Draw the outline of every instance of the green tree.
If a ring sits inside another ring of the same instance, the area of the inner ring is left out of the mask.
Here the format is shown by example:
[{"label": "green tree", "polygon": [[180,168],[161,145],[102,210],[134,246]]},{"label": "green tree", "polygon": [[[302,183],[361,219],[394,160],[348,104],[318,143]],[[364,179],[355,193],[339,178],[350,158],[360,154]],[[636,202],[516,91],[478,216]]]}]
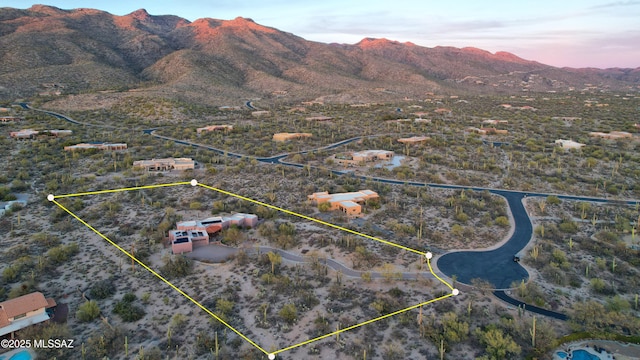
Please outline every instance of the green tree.
[{"label": "green tree", "polygon": [[481,343],[485,346],[485,351],[488,353],[482,358],[490,360],[499,360],[516,357],[520,354],[521,350],[520,346],[512,339],[510,335],[505,335],[501,329],[489,326],[485,331],[478,329],[477,328],[476,333]]}]

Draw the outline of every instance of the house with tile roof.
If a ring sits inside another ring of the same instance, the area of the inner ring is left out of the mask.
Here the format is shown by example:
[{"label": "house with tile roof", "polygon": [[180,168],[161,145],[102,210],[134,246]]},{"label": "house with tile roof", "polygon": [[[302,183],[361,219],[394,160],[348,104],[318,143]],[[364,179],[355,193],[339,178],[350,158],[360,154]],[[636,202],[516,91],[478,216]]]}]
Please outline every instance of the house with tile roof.
[{"label": "house with tile roof", "polygon": [[15,332],[35,324],[44,322],[50,319],[50,315],[45,310],[53,308],[57,305],[54,300],[50,298],[45,298],[41,292],[35,292],[5,301],[0,303],[0,337],[11,333],[12,337]]}]

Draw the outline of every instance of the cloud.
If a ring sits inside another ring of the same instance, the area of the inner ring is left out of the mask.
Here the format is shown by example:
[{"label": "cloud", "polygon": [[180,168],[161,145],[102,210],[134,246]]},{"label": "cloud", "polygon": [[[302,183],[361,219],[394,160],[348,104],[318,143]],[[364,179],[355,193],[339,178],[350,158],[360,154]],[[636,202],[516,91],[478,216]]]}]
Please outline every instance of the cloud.
[{"label": "cloud", "polygon": [[592,9],[597,10],[595,9],[612,8],[620,7],[635,6],[640,5],[640,1],[633,1],[629,0],[631,1],[620,1],[610,2],[605,4],[597,5],[590,7],[590,9]]}]

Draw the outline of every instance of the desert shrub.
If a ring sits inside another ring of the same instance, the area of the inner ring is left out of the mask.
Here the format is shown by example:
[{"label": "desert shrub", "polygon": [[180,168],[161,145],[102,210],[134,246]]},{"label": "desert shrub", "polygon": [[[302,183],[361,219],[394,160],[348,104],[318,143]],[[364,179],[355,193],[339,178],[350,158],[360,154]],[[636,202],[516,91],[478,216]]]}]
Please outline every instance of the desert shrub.
[{"label": "desert shrub", "polygon": [[113,279],[106,279],[97,282],[91,287],[90,292],[90,296],[95,299],[105,299],[111,296],[115,293],[116,289],[115,282]]},{"label": "desert shrub", "polygon": [[88,322],[98,317],[100,313],[100,308],[95,300],[90,300],[80,305],[76,313],[76,318],[82,322]]},{"label": "desert shrub", "polygon": [[113,312],[117,314],[121,317],[123,321],[128,322],[133,322],[139,320],[144,317],[145,313],[144,309],[138,306],[133,303],[136,299],[136,295],[132,293],[128,293],[124,295],[123,299],[116,303],[114,307]]},{"label": "desert shrub", "polygon": [[193,266],[193,262],[192,260],[181,255],[176,256],[167,256],[164,260],[164,264],[161,268],[161,272],[166,276],[172,278],[184,277],[192,272]]}]

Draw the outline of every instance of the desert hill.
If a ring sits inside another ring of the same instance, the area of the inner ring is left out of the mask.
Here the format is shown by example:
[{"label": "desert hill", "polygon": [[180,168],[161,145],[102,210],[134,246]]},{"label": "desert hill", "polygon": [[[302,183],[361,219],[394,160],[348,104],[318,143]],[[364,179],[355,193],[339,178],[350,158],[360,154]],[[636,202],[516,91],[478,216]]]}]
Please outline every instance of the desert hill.
[{"label": "desert hill", "polygon": [[0,98],[7,100],[39,94],[50,94],[52,83],[59,93],[72,93],[143,88],[204,101],[210,98],[265,97],[276,91],[286,91],[288,96],[305,98],[329,95],[347,101],[380,93],[402,96],[419,96],[427,92],[492,92],[519,93],[523,91],[562,91],[590,86],[626,91],[640,83],[640,69],[580,69],[558,68],[522,59],[510,53],[500,52],[493,54],[477,48],[425,47],[383,39],[366,38],[356,44],[327,44],[309,41],[290,33],[258,24],[252,20],[240,17],[232,20],[200,19],[193,22],[172,15],[154,16],[141,9],[122,17],[93,9],[64,10],[44,5],[36,5],[28,9],[0,8]]}]

